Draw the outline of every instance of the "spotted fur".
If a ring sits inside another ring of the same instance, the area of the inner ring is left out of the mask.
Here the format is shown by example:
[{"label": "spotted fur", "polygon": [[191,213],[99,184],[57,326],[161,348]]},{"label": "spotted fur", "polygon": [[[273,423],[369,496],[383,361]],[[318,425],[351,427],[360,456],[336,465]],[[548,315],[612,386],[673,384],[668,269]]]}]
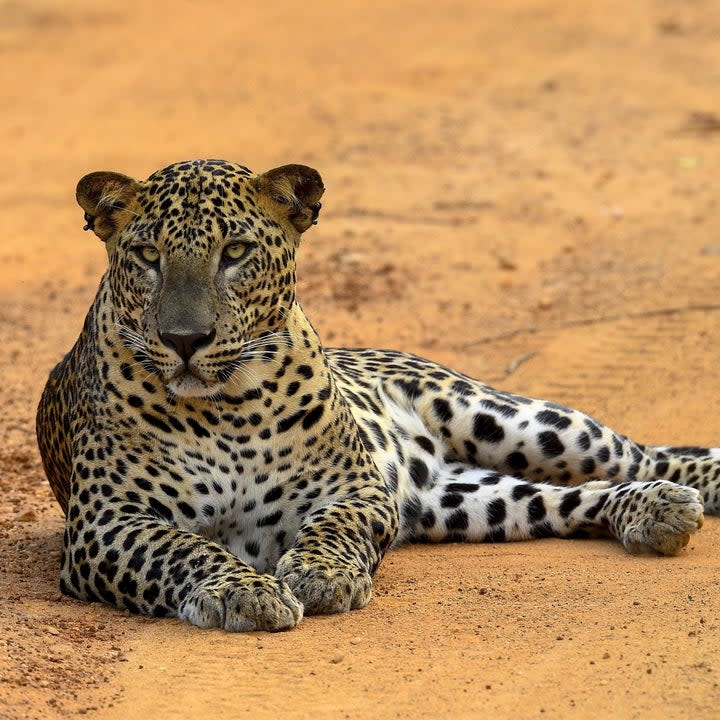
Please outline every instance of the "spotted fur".
[{"label": "spotted fur", "polygon": [[578,412],[552,403],[497,391],[457,372],[408,354],[381,350],[326,350],[296,300],[295,255],[302,233],[317,219],[324,187],[317,171],[293,164],[257,176],[244,167],[220,160],[173,164],[140,182],[116,173],[96,172],[80,180],[77,194],[87,225],[105,242],[110,263],[76,345],[51,373],[38,410],[37,433],[47,477],[67,518],[61,576],[63,593],[154,616],[178,616],[203,627],[279,630],[294,627],[305,613],[336,613],[364,606],[371,597],[372,576],[387,549],[401,542],[494,541],[597,535],[614,535],[632,552],[679,553],[701,524],[703,510],[720,511],[720,452],[716,449],[645,447]]}]

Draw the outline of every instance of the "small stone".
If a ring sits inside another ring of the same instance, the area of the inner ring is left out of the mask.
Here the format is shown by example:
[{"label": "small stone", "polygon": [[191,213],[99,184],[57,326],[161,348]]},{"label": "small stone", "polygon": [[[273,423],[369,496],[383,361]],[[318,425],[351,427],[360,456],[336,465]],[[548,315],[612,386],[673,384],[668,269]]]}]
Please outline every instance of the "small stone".
[{"label": "small stone", "polygon": [[330,661],[330,663],[334,664],[338,664],[342,662],[344,658],[344,654],[339,651],[337,651],[331,656]]},{"label": "small stone", "polygon": [[703,246],[700,251],[701,254],[707,256],[715,256],[720,255],[720,244],[710,243]]},{"label": "small stone", "polygon": [[499,269],[507,271],[514,271],[518,269],[518,265],[512,260],[506,257],[498,255],[497,260]]},{"label": "small stone", "polygon": [[362,643],[362,638],[360,637],[354,637],[350,639],[350,644],[354,645],[358,645]]},{"label": "small stone", "polygon": [[552,300],[549,296],[545,295],[540,297],[537,303],[538,309],[543,310],[547,310],[551,308],[553,304]]},{"label": "small stone", "polygon": [[688,155],[679,157],[677,161],[677,165],[681,168],[687,170],[697,168],[701,162],[697,156]]},{"label": "small stone", "polygon": [[20,522],[32,522],[37,520],[37,513],[32,509],[24,512],[18,515],[16,519]]}]

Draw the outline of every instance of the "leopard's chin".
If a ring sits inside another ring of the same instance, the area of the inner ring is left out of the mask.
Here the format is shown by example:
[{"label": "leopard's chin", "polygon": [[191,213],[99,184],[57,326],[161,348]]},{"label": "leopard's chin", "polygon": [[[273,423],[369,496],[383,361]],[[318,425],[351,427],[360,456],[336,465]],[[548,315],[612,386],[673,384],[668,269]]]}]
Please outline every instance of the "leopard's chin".
[{"label": "leopard's chin", "polygon": [[170,379],[166,384],[167,390],[173,395],[184,398],[204,398],[206,399],[218,396],[221,392],[224,384],[220,382],[209,382],[202,379],[190,371],[186,370],[180,374]]}]

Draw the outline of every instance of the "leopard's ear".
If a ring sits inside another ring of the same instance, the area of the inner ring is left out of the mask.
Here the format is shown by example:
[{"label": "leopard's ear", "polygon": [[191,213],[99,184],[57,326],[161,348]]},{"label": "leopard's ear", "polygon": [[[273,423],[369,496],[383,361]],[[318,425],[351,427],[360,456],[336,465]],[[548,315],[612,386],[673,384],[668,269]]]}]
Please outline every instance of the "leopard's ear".
[{"label": "leopard's ear", "polygon": [[295,164],[275,168],[255,178],[254,183],[264,197],[275,206],[276,211],[283,215],[300,234],[316,223],[321,207],[320,199],[325,189],[320,174],[315,170],[307,166]]},{"label": "leopard's ear", "polygon": [[103,242],[114,244],[114,238],[125,225],[132,215],[131,207],[141,183],[131,178],[118,173],[106,171],[98,171],[86,175],[79,181],[76,191],[77,202],[84,211],[86,224],[83,229],[93,231]]}]

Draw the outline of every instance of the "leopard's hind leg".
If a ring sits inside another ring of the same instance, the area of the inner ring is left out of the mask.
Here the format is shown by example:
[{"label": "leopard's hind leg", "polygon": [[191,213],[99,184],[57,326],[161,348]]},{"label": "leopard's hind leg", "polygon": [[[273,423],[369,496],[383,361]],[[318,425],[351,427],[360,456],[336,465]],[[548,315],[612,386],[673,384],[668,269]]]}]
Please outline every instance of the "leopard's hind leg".
[{"label": "leopard's hind leg", "polygon": [[593,481],[574,488],[565,488],[543,483],[532,483],[489,470],[469,469],[458,466],[436,474],[432,486],[412,490],[401,504],[401,527],[397,542],[410,541],[446,542],[451,541],[468,541],[472,542],[518,540],[546,537],[581,537],[609,535],[619,539],[627,550],[634,553],[651,552],[675,556],[687,544],[690,535],[702,526],[703,510],[698,491],[666,481],[615,483],[607,481]]},{"label": "leopard's hind leg", "polygon": [[446,460],[463,462],[471,466],[490,469],[533,482],[572,486],[599,479],[619,483],[663,480],[697,489],[701,494],[707,514],[720,514],[720,448],[673,448],[646,446],[635,442],[582,412],[552,402],[528,398],[494,389],[472,379],[428,363],[415,385],[391,376],[386,378],[383,387],[392,414],[399,418],[401,413],[392,407],[409,409],[418,416],[429,436],[441,441]]},{"label": "leopard's hind leg", "polygon": [[[550,402],[499,391],[432,362],[407,354],[367,351],[362,355],[365,366],[355,382],[364,382],[389,426],[384,430],[373,419],[373,413],[356,410],[357,416],[374,448],[374,459],[397,497],[401,514],[399,541],[506,540],[549,536],[566,537],[607,534],[617,537],[632,552],[652,551],[671,555],[679,552],[702,523],[704,501],[709,512],[720,512],[720,449],[646,447],[637,443],[579,411]],[[374,375],[378,381],[370,384],[364,377]]]},{"label": "leopard's hind leg", "polygon": [[[428,363],[414,382],[386,376],[382,388],[384,405],[393,423],[409,440],[410,481],[401,492],[401,539],[464,540],[475,541],[606,534],[614,535],[631,552],[653,551],[670,555],[678,553],[702,523],[704,499],[710,512],[719,510],[717,501],[720,470],[720,450],[646,448],[579,411],[549,402],[498,391],[468,378]],[[413,360],[417,372],[422,361]]]}]

